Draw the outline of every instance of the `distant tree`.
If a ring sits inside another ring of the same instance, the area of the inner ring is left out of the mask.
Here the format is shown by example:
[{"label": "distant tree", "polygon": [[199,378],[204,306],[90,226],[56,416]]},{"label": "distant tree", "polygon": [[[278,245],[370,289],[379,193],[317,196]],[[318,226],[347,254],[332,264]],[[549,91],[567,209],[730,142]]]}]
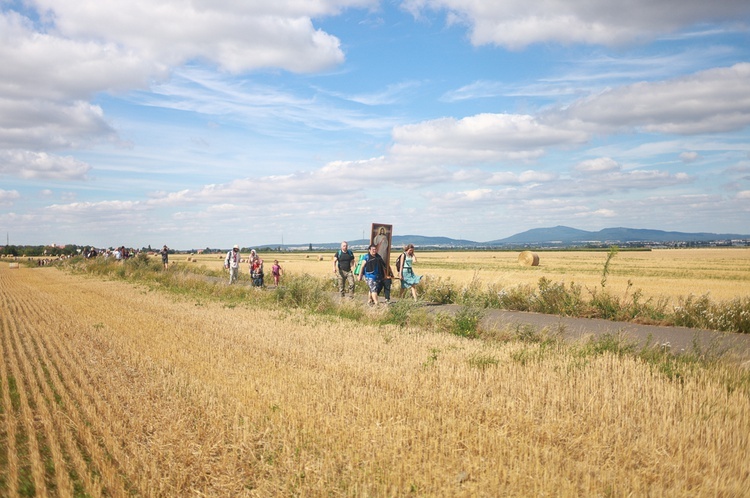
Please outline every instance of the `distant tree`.
[{"label": "distant tree", "polygon": [[309,249],[307,250],[312,251],[313,249],[312,243],[311,242],[309,245]]}]

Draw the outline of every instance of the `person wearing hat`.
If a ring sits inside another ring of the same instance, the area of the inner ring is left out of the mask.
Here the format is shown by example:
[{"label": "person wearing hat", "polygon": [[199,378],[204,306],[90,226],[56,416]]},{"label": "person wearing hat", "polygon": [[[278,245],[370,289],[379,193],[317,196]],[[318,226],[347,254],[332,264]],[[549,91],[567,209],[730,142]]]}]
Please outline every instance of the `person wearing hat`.
[{"label": "person wearing hat", "polygon": [[239,274],[239,269],[241,258],[241,256],[238,245],[234,245],[233,249],[228,252],[225,258],[224,265],[225,269],[229,269],[229,283],[230,285],[236,281],[237,281]]},{"label": "person wearing hat", "polygon": [[165,246],[164,244],[163,248],[160,253],[161,255],[163,266],[165,270],[168,269],[168,252],[169,250],[166,244]]}]

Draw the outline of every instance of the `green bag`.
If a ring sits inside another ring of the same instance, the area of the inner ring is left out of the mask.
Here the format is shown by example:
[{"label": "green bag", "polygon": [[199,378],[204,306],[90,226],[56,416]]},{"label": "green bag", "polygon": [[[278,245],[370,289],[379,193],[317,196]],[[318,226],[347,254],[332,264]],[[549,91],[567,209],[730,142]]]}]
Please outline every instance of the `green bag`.
[{"label": "green bag", "polygon": [[355,275],[359,275],[361,271],[364,261],[366,254],[362,254],[359,258],[355,268],[354,273]]}]

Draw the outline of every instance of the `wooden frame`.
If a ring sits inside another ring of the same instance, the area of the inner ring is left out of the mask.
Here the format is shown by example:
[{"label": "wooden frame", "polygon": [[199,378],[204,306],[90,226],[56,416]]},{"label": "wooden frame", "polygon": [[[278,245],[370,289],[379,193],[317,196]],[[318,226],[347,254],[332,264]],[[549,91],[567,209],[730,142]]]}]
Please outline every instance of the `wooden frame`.
[{"label": "wooden frame", "polygon": [[390,265],[390,260],[392,241],[392,225],[390,224],[372,223],[371,227],[370,244],[375,244],[378,248],[378,252],[386,263],[388,265]]}]

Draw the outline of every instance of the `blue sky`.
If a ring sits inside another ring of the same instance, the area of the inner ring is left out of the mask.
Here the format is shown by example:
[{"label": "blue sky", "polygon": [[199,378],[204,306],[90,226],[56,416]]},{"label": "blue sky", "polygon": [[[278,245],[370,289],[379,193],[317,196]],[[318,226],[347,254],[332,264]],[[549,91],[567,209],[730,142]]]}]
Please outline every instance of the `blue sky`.
[{"label": "blue sky", "polygon": [[12,244],[87,244],[192,248],[316,243],[361,238],[372,222],[394,224],[394,233],[491,241],[533,228],[563,225],[589,230],[618,226],[692,232],[750,233],[750,7],[749,1],[637,0],[625,3],[606,0],[493,1],[471,0],[279,0],[274,2],[223,0],[0,0],[0,229]]}]

